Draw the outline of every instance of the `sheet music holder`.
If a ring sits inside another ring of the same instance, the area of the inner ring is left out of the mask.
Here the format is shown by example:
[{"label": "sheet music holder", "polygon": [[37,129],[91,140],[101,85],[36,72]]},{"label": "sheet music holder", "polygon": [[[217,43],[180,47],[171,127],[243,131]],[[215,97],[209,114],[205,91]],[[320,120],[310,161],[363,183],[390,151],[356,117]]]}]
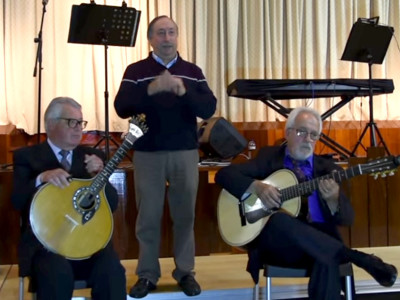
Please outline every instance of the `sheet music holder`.
[{"label": "sheet music holder", "polygon": [[352,156],[361,144],[363,138],[366,133],[368,128],[370,129],[371,146],[377,146],[375,133],[377,133],[387,153],[391,155],[374,120],[373,113],[372,71],[372,64],[382,64],[392,37],[394,33],[394,28],[389,26],[378,25],[379,17],[375,17],[369,19],[359,18],[352,28],[344,51],[341,60],[368,63],[369,69],[369,79],[370,85],[369,90],[369,107],[370,119],[363,131],[359,139],[352,152]]},{"label": "sheet music holder", "polygon": [[105,139],[105,149],[106,159],[109,160],[110,153],[109,148],[109,143],[110,139],[116,146],[119,146],[109,133],[108,83],[108,67],[107,54],[108,46],[134,46],[135,44],[140,17],[141,12],[133,8],[127,7],[124,3],[121,7],[115,6],[97,5],[92,3],[88,4],[73,5],[72,8],[68,41],[70,43],[74,43],[98,45],[103,45],[105,50],[105,90],[104,94],[105,100],[105,129],[104,136],[94,147],[98,147]]},{"label": "sheet music holder", "polygon": [[134,8],[113,6],[108,6],[92,4],[82,4],[78,5],[73,5],[72,9],[68,42],[73,43],[104,45],[106,43],[111,46],[134,46],[135,44],[140,17],[140,12]]},{"label": "sheet music holder", "polygon": [[365,19],[359,18],[352,28],[347,42],[341,60],[370,63],[375,64],[382,64],[395,29],[393,27],[378,25],[377,22],[379,18]]}]

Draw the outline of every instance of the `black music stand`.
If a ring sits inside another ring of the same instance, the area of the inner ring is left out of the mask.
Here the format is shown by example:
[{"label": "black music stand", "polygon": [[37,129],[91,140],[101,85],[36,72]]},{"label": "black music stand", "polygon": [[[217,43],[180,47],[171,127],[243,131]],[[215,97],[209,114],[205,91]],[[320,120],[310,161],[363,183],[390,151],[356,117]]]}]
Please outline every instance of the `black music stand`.
[{"label": "black music stand", "polygon": [[108,89],[108,65],[107,54],[108,46],[134,46],[136,39],[138,26],[141,12],[133,8],[126,7],[125,1],[122,7],[114,6],[97,5],[93,3],[89,4],[72,5],[72,9],[68,41],[70,43],[92,44],[97,45],[103,45],[105,50],[105,90],[104,94],[105,100],[105,130],[104,135],[94,147],[99,146],[105,139],[105,149],[106,159],[109,160],[109,143],[110,139],[116,146],[119,146],[109,133],[109,115],[108,100],[109,96]]},{"label": "black music stand", "polygon": [[356,23],[354,23],[351,31],[344,51],[341,60],[343,60],[368,63],[369,71],[369,110],[370,118],[364,129],[351,154],[353,156],[359,145],[362,145],[362,140],[367,131],[368,127],[370,130],[371,146],[375,147],[377,146],[375,133],[377,133],[388,155],[391,155],[384,140],[374,120],[373,113],[373,99],[372,76],[372,64],[382,64],[394,31],[393,27],[378,25],[379,16],[374,18],[366,19],[359,18]]}]

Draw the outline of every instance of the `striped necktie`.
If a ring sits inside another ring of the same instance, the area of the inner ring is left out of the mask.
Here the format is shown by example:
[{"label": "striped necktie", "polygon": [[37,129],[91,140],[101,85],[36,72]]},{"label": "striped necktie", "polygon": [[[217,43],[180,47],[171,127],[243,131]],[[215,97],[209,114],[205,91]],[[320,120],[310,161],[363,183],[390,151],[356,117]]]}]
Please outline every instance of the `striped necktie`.
[{"label": "striped necktie", "polygon": [[71,166],[67,158],[67,157],[69,153],[69,151],[65,150],[61,150],[60,152],[59,150],[59,154],[63,157],[62,158],[60,162],[63,167],[66,171],[69,171],[71,167]]}]

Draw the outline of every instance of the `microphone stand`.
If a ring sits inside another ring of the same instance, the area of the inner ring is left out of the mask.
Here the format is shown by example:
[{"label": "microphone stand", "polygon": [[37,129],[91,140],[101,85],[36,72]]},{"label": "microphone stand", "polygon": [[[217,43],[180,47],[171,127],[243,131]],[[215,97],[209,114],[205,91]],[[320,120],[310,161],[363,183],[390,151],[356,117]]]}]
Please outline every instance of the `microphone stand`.
[{"label": "microphone stand", "polygon": [[[38,44],[34,70],[33,75],[33,77],[37,77],[37,73],[39,73],[38,80],[38,101],[37,128],[37,141],[38,145],[40,143],[41,115],[41,98],[42,76],[42,53],[43,43],[42,34],[45,12],[46,14],[46,7],[47,1],[42,1],[43,6],[41,22],[40,29],[38,35],[34,40],[34,42]],[[38,71],[39,68],[39,72]]]}]

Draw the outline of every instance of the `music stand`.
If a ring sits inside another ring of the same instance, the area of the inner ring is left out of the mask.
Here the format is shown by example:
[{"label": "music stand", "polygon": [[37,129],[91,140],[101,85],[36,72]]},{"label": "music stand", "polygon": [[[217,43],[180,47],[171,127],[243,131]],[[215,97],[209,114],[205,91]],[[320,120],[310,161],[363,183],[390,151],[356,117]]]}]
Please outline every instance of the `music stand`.
[{"label": "music stand", "polygon": [[369,112],[370,118],[364,129],[351,154],[353,156],[361,142],[369,127],[370,130],[371,146],[377,147],[375,132],[377,133],[388,155],[391,155],[384,140],[374,120],[373,113],[373,98],[372,75],[372,64],[382,64],[394,31],[393,27],[378,25],[379,17],[367,19],[359,18],[356,23],[354,23],[351,31],[344,51],[341,60],[368,63],[369,73]]},{"label": "music stand", "polygon": [[105,130],[104,135],[94,147],[99,146],[105,139],[105,149],[106,159],[109,160],[109,143],[110,139],[116,146],[119,146],[109,133],[109,115],[108,100],[109,96],[108,89],[108,46],[134,46],[136,39],[138,26],[141,12],[134,8],[130,8],[123,4],[122,7],[115,6],[97,5],[92,3],[88,4],[73,5],[71,16],[68,43],[74,43],[100,45],[104,45],[105,69],[105,90],[104,94],[105,102]]}]

